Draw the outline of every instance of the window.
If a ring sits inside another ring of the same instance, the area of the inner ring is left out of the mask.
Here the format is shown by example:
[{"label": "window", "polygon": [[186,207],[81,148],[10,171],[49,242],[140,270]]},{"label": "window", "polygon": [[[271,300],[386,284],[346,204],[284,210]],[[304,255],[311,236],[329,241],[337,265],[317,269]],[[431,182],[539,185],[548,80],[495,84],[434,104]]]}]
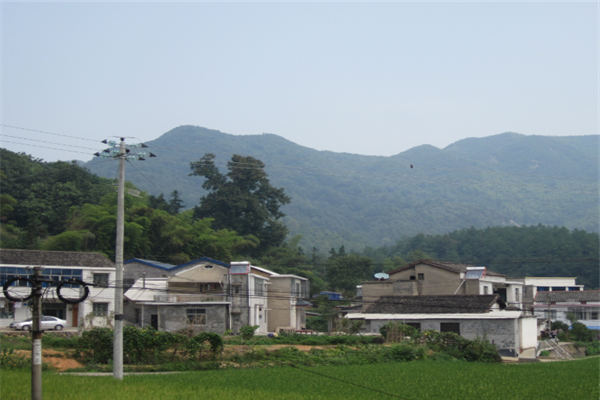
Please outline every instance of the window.
[{"label": "window", "polygon": [[241,286],[239,285],[234,285],[233,288],[234,294],[240,294],[240,290]]},{"label": "window", "polygon": [[592,320],[596,320],[599,319],[599,312],[595,311],[591,311],[591,318]]},{"label": "window", "polygon": [[458,323],[441,323],[440,326],[440,332],[453,332],[459,335],[460,335],[460,324]]},{"label": "window", "polygon": [[264,296],[264,281],[261,279],[254,278],[254,295],[257,296]]},{"label": "window", "polygon": [[135,323],[141,323],[141,310],[139,309],[135,309]]},{"label": "window", "polygon": [[424,275],[423,273],[419,273],[418,276],[418,280],[424,280]]},{"label": "window", "polygon": [[537,291],[549,291],[549,287],[537,287]]},{"label": "window", "polygon": [[102,317],[107,316],[108,312],[108,303],[93,303],[93,312],[95,317]]},{"label": "window", "polygon": [[566,287],[552,287],[552,291],[566,291]]},{"label": "window", "polygon": [[582,289],[579,287],[568,287],[568,291],[579,291]]},{"label": "window", "polygon": [[186,309],[187,324],[190,325],[205,325],[206,323],[206,310],[204,309]]},{"label": "window", "polygon": [[483,294],[486,295],[487,295],[489,290],[488,286],[483,286]]},{"label": "window", "polygon": [[418,331],[420,332],[421,328],[421,323],[407,323],[405,324],[414,328]]},{"label": "window", "polygon": [[108,285],[108,274],[98,274],[94,273],[93,276],[93,281],[94,285],[101,287],[107,287]]},{"label": "window", "polygon": [[413,276],[410,276],[410,280],[416,280],[416,278],[413,274]]},{"label": "window", "polygon": [[515,288],[515,300],[518,302],[520,302],[520,293],[519,288]]},{"label": "window", "polygon": [[[557,317],[557,311],[555,310],[551,310],[550,317],[550,319],[556,319]],[[548,311],[546,310],[544,310],[544,318],[548,319]]]}]

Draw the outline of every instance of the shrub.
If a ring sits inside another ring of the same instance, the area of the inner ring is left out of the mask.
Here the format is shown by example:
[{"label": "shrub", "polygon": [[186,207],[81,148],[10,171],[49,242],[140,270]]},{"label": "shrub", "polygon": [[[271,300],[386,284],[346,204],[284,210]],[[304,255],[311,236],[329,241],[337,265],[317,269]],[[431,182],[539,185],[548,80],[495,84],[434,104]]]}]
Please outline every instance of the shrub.
[{"label": "shrub", "polygon": [[25,369],[31,367],[31,362],[30,358],[22,354],[15,353],[13,349],[4,347],[0,353],[0,369]]},{"label": "shrub", "polygon": [[243,340],[248,340],[254,337],[255,330],[259,328],[259,326],[254,326],[246,325],[242,327],[241,326],[240,331]]},{"label": "shrub", "polygon": [[405,337],[409,337],[414,338],[418,335],[418,330],[411,326],[404,324],[390,321],[386,324],[380,328],[380,332],[383,337],[389,342],[393,343],[402,341]]}]

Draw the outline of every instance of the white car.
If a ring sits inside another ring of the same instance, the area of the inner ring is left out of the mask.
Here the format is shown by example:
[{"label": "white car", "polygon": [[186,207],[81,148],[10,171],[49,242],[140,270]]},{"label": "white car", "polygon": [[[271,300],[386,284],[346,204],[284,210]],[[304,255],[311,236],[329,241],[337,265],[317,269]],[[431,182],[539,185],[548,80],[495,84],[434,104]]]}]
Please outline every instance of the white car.
[{"label": "white car", "polygon": [[[43,316],[41,323],[41,329],[44,330],[46,329],[61,330],[66,326],[67,322],[68,321],[51,316]],[[31,318],[24,321],[12,323],[9,326],[9,328],[13,328],[18,330],[31,331],[33,322]]]}]

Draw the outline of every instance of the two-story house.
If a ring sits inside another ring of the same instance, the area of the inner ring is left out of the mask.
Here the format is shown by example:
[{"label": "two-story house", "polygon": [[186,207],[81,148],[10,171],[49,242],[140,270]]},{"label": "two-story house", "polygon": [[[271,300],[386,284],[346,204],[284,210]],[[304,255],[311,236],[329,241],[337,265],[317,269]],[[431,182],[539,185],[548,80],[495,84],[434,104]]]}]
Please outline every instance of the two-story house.
[{"label": "two-story house", "polygon": [[523,282],[508,278],[504,275],[491,271],[484,267],[480,267],[464,264],[452,263],[430,260],[421,260],[389,272],[389,279],[363,282],[359,289],[362,296],[363,307],[367,307],[382,296],[415,295],[454,295],[458,294],[471,295],[486,295],[497,294],[511,308],[521,309],[522,304]]},{"label": "two-story house", "polygon": [[283,328],[288,329],[300,329],[305,326],[305,303],[299,300],[308,297],[308,279],[293,275],[282,275],[246,262],[234,262],[228,264],[204,257],[178,266],[139,259],[128,260],[125,264],[125,278],[134,282],[125,294],[125,320],[140,326],[152,326],[157,329],[174,331],[188,327],[203,331],[222,333],[229,329],[238,332],[243,325],[258,326],[257,333],[265,333]]},{"label": "two-story house", "polygon": [[[43,267],[43,277],[56,282],[67,279],[77,279],[89,284],[89,295],[84,302],[77,304],[67,304],[60,301],[56,294],[56,286],[47,282],[43,282],[42,315],[53,316],[67,320],[68,327],[110,326],[114,310],[115,264],[101,253],[0,249],[0,285],[4,285],[7,280],[16,276],[28,276],[32,274],[32,267]],[[0,292],[0,326],[7,326],[16,321],[21,321],[31,317],[31,311],[28,302],[13,302],[5,298],[4,294]],[[79,298],[81,288],[77,285],[65,285],[60,293],[67,298]],[[29,286],[16,289],[25,293],[31,291]]]}]

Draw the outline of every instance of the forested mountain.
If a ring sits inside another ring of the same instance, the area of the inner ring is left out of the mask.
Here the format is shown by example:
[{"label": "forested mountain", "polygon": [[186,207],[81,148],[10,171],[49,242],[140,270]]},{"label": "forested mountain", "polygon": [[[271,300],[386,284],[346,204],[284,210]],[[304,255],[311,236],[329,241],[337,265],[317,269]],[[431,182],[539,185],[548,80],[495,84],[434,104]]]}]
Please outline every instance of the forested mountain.
[{"label": "forested mountain", "polygon": [[[177,190],[187,208],[196,206],[204,192],[202,188],[203,178],[190,175],[190,162],[198,161],[206,153],[216,154],[215,164],[223,171],[232,154],[255,157],[264,163],[272,185],[283,189],[292,201],[281,209],[287,215],[284,220],[292,235],[303,234],[301,246],[308,250],[315,247],[322,251],[344,244],[349,249],[361,249],[366,245],[374,246],[391,245],[401,238],[418,234],[440,234],[467,227],[510,226],[543,224],[597,232],[599,221],[598,168],[599,136],[547,137],[506,133],[484,138],[464,139],[443,149],[427,145],[420,146],[390,157],[381,157],[313,150],[293,143],[274,134],[236,136],[200,127],[181,126],[166,133],[157,139],[146,143],[157,157],[127,167],[127,178],[140,188],[156,195]],[[114,178],[117,167],[116,162],[95,159],[85,165],[92,171],[102,176]]]}]

